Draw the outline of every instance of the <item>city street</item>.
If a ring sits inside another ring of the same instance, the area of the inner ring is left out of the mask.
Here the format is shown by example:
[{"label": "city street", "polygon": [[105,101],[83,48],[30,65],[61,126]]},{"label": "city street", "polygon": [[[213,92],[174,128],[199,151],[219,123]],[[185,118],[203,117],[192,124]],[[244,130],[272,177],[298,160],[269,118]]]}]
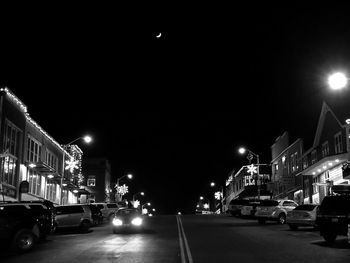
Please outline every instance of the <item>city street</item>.
[{"label": "city street", "polygon": [[156,216],[148,219],[148,225],[143,233],[130,233],[112,234],[110,226],[106,225],[92,228],[90,233],[83,234],[72,232],[65,232],[52,235],[46,241],[41,243],[31,252],[20,255],[11,255],[2,250],[0,262],[114,262],[188,262],[233,262],[309,262],[350,262],[350,248],[346,238],[340,237],[333,246],[327,245],[315,230],[308,228],[303,228],[298,231],[291,231],[287,225],[278,225],[272,222],[265,225],[260,225],[254,220],[241,219],[223,215],[204,215],[188,216]]}]

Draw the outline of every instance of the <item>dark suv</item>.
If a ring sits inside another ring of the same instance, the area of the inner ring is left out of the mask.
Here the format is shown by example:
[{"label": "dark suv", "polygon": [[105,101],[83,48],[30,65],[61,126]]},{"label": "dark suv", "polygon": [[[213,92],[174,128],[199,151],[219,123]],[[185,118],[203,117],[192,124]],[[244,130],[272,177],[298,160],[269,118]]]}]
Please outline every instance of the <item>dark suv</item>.
[{"label": "dark suv", "polygon": [[320,235],[328,242],[334,242],[338,234],[339,235],[348,236],[348,224],[350,224],[350,194],[341,194],[343,195],[325,196],[321,204],[317,213],[317,217],[316,222],[319,227],[320,231]]},{"label": "dark suv", "polygon": [[49,234],[54,231],[54,219],[55,215],[53,207],[53,204],[48,201],[42,202],[24,202],[0,203],[0,241],[10,243],[12,249],[23,252],[31,250],[39,239],[43,239]]}]

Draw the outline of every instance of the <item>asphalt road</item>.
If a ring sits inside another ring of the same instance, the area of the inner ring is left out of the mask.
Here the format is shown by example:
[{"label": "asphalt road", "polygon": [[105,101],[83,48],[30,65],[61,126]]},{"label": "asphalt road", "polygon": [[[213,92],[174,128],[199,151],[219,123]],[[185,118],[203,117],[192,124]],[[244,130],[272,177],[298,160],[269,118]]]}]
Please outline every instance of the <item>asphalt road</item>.
[{"label": "asphalt road", "polygon": [[78,262],[82,263],[97,262],[159,263],[186,262],[204,263],[237,262],[251,263],[278,262],[319,263],[350,262],[350,248],[345,237],[339,237],[333,246],[327,245],[317,231],[307,228],[296,231],[289,230],[288,226],[271,223],[260,225],[254,220],[249,220],[220,215],[195,215],[191,216],[158,216],[150,218],[145,231],[138,233],[127,233],[113,234],[109,225],[94,227],[91,232],[84,234],[73,231],[67,231],[50,236],[47,240],[41,243],[31,252],[20,255],[10,253],[5,249],[1,249],[0,262]]}]

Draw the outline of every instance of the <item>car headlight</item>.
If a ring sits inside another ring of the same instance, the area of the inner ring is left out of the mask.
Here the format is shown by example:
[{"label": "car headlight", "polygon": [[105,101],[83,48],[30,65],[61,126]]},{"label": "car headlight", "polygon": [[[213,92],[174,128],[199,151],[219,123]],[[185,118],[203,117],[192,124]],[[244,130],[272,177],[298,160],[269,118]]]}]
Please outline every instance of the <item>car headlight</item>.
[{"label": "car headlight", "polygon": [[121,226],[123,224],[122,220],[118,219],[119,218],[114,218],[112,222],[114,226]]},{"label": "car headlight", "polygon": [[130,222],[134,225],[139,226],[142,224],[142,219],[138,217],[136,218],[135,218]]}]

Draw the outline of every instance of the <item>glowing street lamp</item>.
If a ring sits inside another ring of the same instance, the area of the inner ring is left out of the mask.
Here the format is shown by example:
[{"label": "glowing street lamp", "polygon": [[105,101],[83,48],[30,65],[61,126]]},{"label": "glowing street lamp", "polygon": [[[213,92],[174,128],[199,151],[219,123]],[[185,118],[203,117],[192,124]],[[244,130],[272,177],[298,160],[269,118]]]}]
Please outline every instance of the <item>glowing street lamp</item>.
[{"label": "glowing street lamp", "polygon": [[244,154],[246,151],[247,150],[243,147],[240,147],[238,151],[240,154]]},{"label": "glowing street lamp", "polygon": [[134,194],[132,199],[134,203],[135,199],[135,195],[136,196],[139,194],[143,196],[146,194],[143,192],[139,192],[135,194]]},{"label": "glowing street lamp", "polygon": [[330,88],[334,90],[338,90],[342,89],[346,87],[348,83],[348,79],[346,75],[344,73],[340,72],[338,72],[331,74],[328,78],[328,84]]},{"label": "glowing street lamp", "polygon": [[127,179],[132,179],[133,177],[133,175],[131,174],[127,174],[119,178],[117,178],[117,182],[116,184],[117,188],[119,185],[119,181],[125,177],[129,178]]},{"label": "glowing street lamp", "polygon": [[212,187],[216,186],[215,185],[215,182],[211,182],[210,185]]}]

